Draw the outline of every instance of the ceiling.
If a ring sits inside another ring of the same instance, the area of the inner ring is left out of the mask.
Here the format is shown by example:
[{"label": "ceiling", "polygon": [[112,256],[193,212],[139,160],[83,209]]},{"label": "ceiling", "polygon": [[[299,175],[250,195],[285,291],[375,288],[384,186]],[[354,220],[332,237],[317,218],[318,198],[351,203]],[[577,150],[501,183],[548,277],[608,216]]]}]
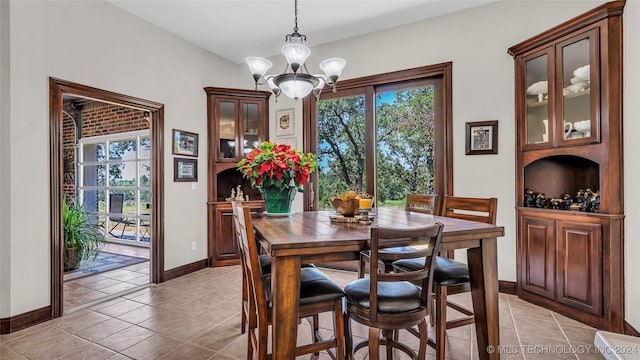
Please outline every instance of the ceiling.
[{"label": "ceiling", "polygon": [[[294,20],[294,0],[106,0],[114,5],[172,33],[235,63],[242,63],[247,56],[269,57],[279,54],[286,34],[293,32]],[[307,35],[309,47],[371,32],[397,26],[488,3],[497,0],[300,0],[298,7],[298,21],[299,33]]]}]

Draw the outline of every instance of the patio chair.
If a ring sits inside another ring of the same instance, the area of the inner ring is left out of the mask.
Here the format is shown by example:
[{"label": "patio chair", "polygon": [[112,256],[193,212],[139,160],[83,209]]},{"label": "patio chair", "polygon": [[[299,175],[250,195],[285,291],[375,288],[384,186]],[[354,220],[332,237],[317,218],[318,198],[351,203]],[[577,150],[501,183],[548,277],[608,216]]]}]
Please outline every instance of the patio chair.
[{"label": "patio chair", "polygon": [[[110,212],[109,220],[114,224],[109,231],[109,235],[118,238],[124,238],[124,233],[127,227],[135,227],[136,223],[123,216],[123,212],[124,194],[109,194],[109,214]],[[120,225],[122,225],[122,229],[120,235],[115,235],[114,230]]]}]

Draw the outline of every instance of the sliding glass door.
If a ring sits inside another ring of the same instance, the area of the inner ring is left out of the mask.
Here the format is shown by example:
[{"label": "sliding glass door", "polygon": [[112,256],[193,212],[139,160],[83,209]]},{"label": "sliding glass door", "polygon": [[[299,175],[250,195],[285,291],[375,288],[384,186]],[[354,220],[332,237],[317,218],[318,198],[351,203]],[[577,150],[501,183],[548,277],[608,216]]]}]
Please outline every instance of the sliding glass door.
[{"label": "sliding glass door", "polygon": [[[368,126],[366,117],[367,109],[364,94],[352,96],[336,97],[318,101],[317,109],[319,170],[318,175],[318,210],[331,209],[330,197],[350,190],[371,192],[376,195],[378,207],[403,207],[407,193],[435,194],[436,173],[435,168],[435,122],[434,99],[435,89],[433,85],[425,83],[417,86],[413,84],[395,84],[391,86],[375,87],[375,105],[373,123]],[[368,148],[365,138],[374,136],[375,140],[373,148]],[[373,184],[367,184],[367,171],[375,174]],[[372,153],[375,161],[366,161]]]}]

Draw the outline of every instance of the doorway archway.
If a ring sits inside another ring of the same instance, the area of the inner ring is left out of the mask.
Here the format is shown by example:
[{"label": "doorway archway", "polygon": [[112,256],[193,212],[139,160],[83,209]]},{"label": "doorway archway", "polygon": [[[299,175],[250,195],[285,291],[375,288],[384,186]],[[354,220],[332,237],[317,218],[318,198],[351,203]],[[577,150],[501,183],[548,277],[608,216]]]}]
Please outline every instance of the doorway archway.
[{"label": "doorway archway", "polygon": [[151,210],[151,226],[152,230],[150,242],[151,249],[150,256],[151,265],[150,280],[154,284],[163,281],[164,257],[163,194],[164,184],[163,138],[164,124],[164,105],[154,102],[50,77],[50,207],[51,220],[50,225],[51,253],[51,318],[60,317],[63,311],[63,230],[61,209],[62,205],[63,163],[62,138],[63,118],[63,96],[68,95],[77,96],[114,104],[138,109],[149,113],[150,125],[150,136],[152,144],[150,163],[151,167],[151,197],[153,206]]}]

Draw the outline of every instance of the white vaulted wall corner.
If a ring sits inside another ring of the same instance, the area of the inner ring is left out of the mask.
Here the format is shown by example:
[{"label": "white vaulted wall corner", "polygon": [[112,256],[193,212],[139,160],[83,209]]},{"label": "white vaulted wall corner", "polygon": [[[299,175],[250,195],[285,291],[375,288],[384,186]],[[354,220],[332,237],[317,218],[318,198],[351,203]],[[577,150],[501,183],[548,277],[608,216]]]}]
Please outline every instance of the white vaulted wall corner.
[{"label": "white vaulted wall corner", "polygon": [[[164,104],[165,219],[159,219],[165,223],[165,270],[206,259],[206,176],[201,176],[194,191],[190,183],[173,183],[173,158],[170,145],[172,127],[200,134],[200,152],[206,155],[206,98],[203,88],[207,86],[238,87],[237,66],[105,2],[97,1],[80,2],[70,1],[43,2],[1,1],[3,14],[8,4],[11,22],[8,29],[2,16],[2,32],[10,36],[10,108],[8,134],[5,130],[4,119],[8,108],[2,107],[3,128],[1,151],[2,185],[1,190],[3,213],[1,223],[2,258],[1,295],[10,299],[8,305],[3,301],[0,318],[21,314],[50,304],[49,174],[49,76]],[[206,156],[200,156],[198,173],[206,174]],[[191,241],[196,241],[197,252],[191,250]],[[3,42],[2,53],[4,58],[6,47]],[[11,215],[4,217],[5,210]]]}]

